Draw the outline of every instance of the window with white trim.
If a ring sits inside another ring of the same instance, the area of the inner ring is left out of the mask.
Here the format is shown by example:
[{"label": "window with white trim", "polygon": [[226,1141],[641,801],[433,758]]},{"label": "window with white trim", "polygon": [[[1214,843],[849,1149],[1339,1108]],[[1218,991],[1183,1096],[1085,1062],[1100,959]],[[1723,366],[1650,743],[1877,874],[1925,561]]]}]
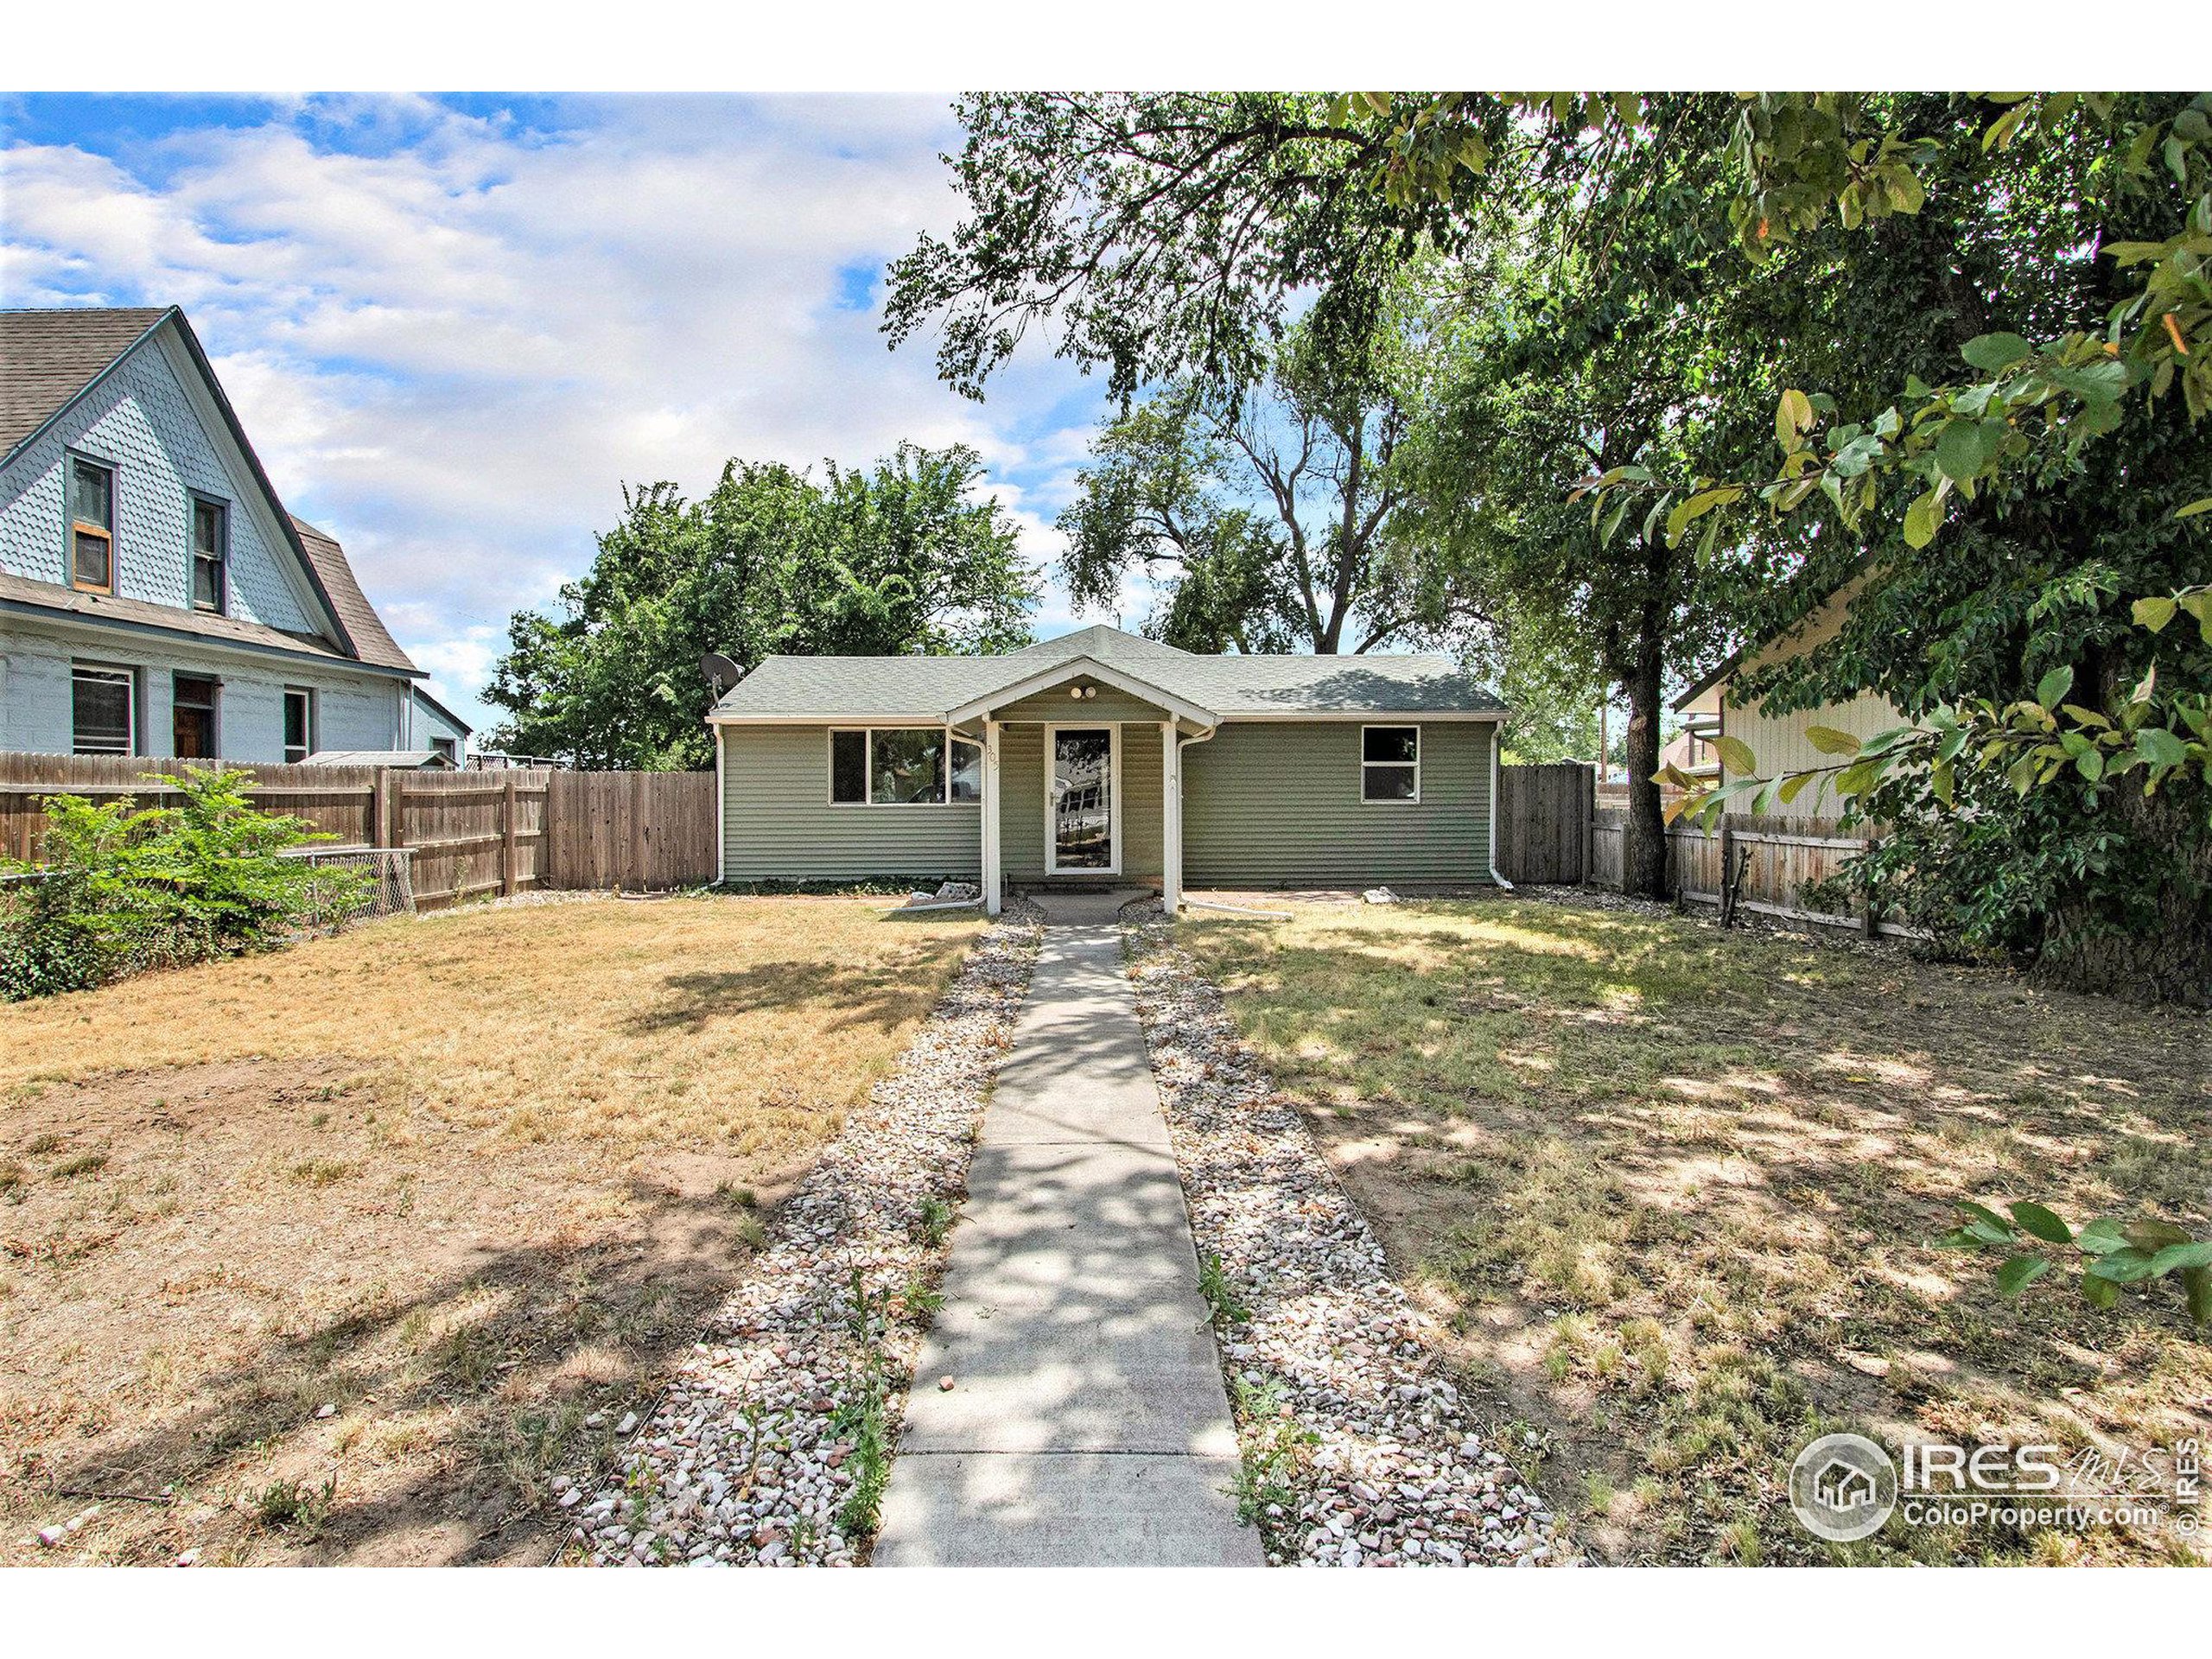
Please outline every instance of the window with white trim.
[{"label": "window with white trim", "polygon": [[315,704],[313,690],[303,688],[286,688],[283,696],[284,734],[284,761],[288,764],[300,764],[314,752]]},{"label": "window with white trim", "polygon": [[129,755],[137,753],[136,716],[137,690],[135,670],[77,662],[73,664],[73,750],[79,755],[113,754]]},{"label": "window with white trim", "polygon": [[982,791],[982,747],[951,734],[943,728],[836,728],[830,733],[830,802],[838,804],[902,805],[980,802]]},{"label": "window with white trim", "polygon": [[1420,761],[1420,727],[1409,726],[1363,726],[1361,799],[1370,803],[1418,803],[1421,793]]}]

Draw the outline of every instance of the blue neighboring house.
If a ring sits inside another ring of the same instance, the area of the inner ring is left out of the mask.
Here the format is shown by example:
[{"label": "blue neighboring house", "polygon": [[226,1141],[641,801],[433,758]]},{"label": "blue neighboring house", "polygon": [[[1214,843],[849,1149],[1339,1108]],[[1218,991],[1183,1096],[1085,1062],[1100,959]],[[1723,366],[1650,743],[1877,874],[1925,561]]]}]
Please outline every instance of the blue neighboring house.
[{"label": "blue neighboring house", "polygon": [[461,760],[469,729],[421,689],[423,675],[386,630],[334,537],[288,513],[258,461],[188,321],[175,308],[0,310],[0,751],[206,758],[257,763],[302,762],[332,750]]}]

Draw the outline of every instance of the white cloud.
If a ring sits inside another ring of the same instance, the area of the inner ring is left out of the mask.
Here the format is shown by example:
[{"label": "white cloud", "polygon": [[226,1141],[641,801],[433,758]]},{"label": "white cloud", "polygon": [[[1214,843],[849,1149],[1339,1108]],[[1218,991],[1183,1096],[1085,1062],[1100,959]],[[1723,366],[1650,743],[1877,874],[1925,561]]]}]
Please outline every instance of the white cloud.
[{"label": "white cloud", "polygon": [[[574,104],[548,129],[404,98],[315,100],[279,107],[260,124],[190,127],[130,144],[16,145],[4,153],[8,200],[0,285],[7,304],[177,302],[186,308],[276,483],[295,509],[343,539],[365,587],[460,713],[483,719],[475,696],[513,608],[544,604],[620,512],[620,485],[666,478],[702,491],[727,458],[867,463],[902,440],[976,445],[1040,561],[1058,553],[1052,527],[1090,423],[1052,413],[1082,383],[1066,364],[1019,363],[978,406],[937,383],[927,340],[888,353],[873,314],[839,308],[844,270],[905,251],[922,228],[948,230],[957,204],[936,153],[955,142],[942,99],[635,98]],[[1073,620],[1056,590],[1038,620],[1046,628]]]}]

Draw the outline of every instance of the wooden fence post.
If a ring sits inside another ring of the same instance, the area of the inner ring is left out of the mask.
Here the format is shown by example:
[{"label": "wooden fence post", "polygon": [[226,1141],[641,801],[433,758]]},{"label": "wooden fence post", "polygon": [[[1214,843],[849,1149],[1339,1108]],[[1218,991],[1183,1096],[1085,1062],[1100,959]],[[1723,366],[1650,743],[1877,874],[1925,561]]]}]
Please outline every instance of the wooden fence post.
[{"label": "wooden fence post", "polygon": [[514,771],[511,768],[504,772],[501,805],[501,858],[500,878],[502,897],[512,897],[516,890],[518,815],[517,782]]},{"label": "wooden fence post", "polygon": [[1586,886],[1590,883],[1594,866],[1594,842],[1597,797],[1596,792],[1596,770],[1594,766],[1584,766],[1579,783],[1581,805],[1580,810],[1583,827],[1581,867],[1577,886]]},{"label": "wooden fence post", "polygon": [[405,808],[403,781],[389,767],[379,770],[378,779],[384,806],[388,815],[383,845],[397,849],[405,844]]},{"label": "wooden fence post", "polygon": [[387,792],[390,776],[389,769],[379,768],[375,773],[371,783],[367,817],[366,837],[370,845],[379,849],[390,845],[389,838]]},{"label": "wooden fence post", "polygon": [[1733,873],[1735,850],[1733,826],[1729,817],[1724,812],[1720,831],[1720,882],[1719,926],[1726,931],[1732,923],[1736,897],[1736,884]]}]

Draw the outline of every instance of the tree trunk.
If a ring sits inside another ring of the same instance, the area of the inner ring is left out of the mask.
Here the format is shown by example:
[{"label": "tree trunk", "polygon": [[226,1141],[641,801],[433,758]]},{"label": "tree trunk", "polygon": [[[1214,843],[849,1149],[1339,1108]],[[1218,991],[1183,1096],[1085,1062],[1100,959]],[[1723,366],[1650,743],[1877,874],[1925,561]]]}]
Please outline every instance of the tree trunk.
[{"label": "tree trunk", "polygon": [[2148,857],[2131,860],[2135,882],[2145,896],[2137,907],[2085,894],[2060,899],[2050,913],[2031,977],[2037,983],[2073,991],[2109,994],[2140,1001],[2176,1003],[2194,1008],[2212,1006],[2212,840],[2201,819],[2202,806],[2171,793],[2145,798],[2129,776],[2112,799],[2114,815],[2133,848],[2152,849]]},{"label": "tree trunk", "polygon": [[1624,845],[1624,887],[1630,894],[1657,899],[1666,898],[1666,834],[1660,788],[1654,778],[1659,768],[1662,655],[1662,632],[1656,625],[1643,627],[1635,645],[1635,667],[1624,682],[1630,713],[1624,736],[1628,803]]}]

